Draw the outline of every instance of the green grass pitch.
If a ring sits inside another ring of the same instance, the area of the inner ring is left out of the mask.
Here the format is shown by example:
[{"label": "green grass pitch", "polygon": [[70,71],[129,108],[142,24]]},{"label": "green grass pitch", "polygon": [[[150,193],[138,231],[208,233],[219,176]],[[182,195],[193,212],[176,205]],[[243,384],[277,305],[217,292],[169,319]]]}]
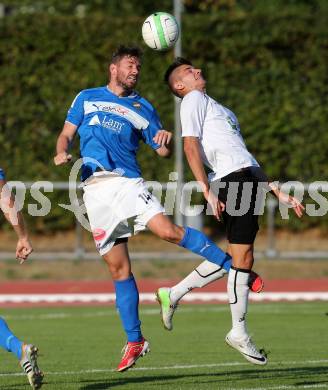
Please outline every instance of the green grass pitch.
[{"label": "green grass pitch", "polygon": [[[140,310],[144,334],[151,343],[151,353],[139,359],[135,368],[125,373],[114,372],[120,358],[120,352],[125,340],[114,306],[37,308],[27,309],[1,309],[1,314],[15,333],[23,339],[36,344],[40,350],[39,364],[45,374],[44,390],[61,390],[70,389],[89,390],[124,389],[167,389],[171,390],[186,389],[247,389],[251,390],[268,389],[315,389],[328,388],[328,303],[309,302],[305,303],[272,303],[250,304],[248,319],[250,331],[259,347],[264,347],[269,353],[269,364],[265,367],[251,365],[237,352],[228,347],[223,340],[230,327],[230,313],[227,305],[181,305],[176,313],[173,332],[168,332],[163,329],[159,318],[158,307],[153,305],[142,305]],[[21,372],[14,357],[1,349],[0,354],[0,389],[28,389],[27,378]]]}]

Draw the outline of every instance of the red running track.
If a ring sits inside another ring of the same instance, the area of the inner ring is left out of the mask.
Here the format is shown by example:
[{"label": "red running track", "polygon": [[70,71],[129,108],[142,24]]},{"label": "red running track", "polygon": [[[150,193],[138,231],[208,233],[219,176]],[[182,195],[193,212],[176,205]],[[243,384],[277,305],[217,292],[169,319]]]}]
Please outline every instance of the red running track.
[{"label": "red running track", "polygon": [[[18,294],[22,295],[35,294],[80,294],[115,293],[112,281],[61,281],[57,282],[51,281],[13,281],[0,284],[0,295]],[[292,292],[323,293],[328,293],[328,278],[315,280],[311,279],[305,280],[271,280],[265,282],[264,293]],[[1,302],[0,307],[16,307],[65,306],[102,305],[113,304],[113,302],[109,303],[92,302],[87,303],[79,302],[42,302],[21,302],[17,303],[9,302]],[[139,293],[154,293],[159,287],[168,286],[172,286],[178,282],[178,280],[159,280],[153,281],[146,279],[138,281]],[[195,289],[194,292],[211,293],[226,293],[226,280],[221,280],[201,289]],[[197,300],[192,303],[203,303]]]},{"label": "red running track", "polygon": [[[57,282],[51,281],[13,281],[0,284],[0,294],[48,294],[71,293],[109,293],[114,292],[113,282],[109,281],[61,281]],[[265,281],[264,292],[328,292],[328,278],[314,280],[313,279],[299,280],[273,280]],[[159,280],[153,281],[146,279],[141,279],[137,281],[140,292],[154,292],[160,287],[166,286],[169,287],[178,282],[178,280]],[[224,279],[198,290],[204,292],[226,292],[226,280]]]}]

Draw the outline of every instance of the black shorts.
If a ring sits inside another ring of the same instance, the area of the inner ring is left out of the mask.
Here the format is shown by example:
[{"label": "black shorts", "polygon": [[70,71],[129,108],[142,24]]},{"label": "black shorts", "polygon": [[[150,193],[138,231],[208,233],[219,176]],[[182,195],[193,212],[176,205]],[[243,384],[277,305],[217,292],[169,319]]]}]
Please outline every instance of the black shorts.
[{"label": "black shorts", "polygon": [[[240,171],[234,172],[213,183],[213,190],[218,193],[218,197],[225,205],[225,210],[222,215],[229,243],[242,244],[253,244],[259,229],[258,220],[258,215],[256,215],[255,205],[261,195],[259,189],[259,195],[257,195],[259,186],[258,179],[252,174],[251,170],[246,168]],[[223,186],[222,182],[226,184],[224,188],[217,188]]]}]

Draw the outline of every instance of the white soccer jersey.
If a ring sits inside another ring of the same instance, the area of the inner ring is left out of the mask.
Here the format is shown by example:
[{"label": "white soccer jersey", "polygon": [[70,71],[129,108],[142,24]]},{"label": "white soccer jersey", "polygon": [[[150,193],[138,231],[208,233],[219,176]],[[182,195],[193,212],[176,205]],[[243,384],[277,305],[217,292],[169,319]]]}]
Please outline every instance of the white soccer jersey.
[{"label": "white soccer jersey", "polygon": [[232,111],[221,105],[206,94],[197,90],[193,90],[183,97],[180,111],[182,130],[182,137],[186,137],[190,136],[199,138],[201,149],[201,153],[203,161],[213,172],[209,174],[209,181],[213,181],[221,178],[234,171],[252,166],[259,166],[256,160],[247,149],[241,134],[237,118]]}]

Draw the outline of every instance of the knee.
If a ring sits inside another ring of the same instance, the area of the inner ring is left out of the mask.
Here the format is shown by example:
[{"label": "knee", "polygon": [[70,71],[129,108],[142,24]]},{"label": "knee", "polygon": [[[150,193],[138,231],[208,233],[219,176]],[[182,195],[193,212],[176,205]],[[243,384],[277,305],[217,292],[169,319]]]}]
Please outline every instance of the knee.
[{"label": "knee", "polygon": [[115,280],[121,280],[125,275],[124,268],[121,266],[114,265],[108,264],[108,267],[111,275],[114,281]]},{"label": "knee", "polygon": [[237,268],[248,270],[251,270],[253,265],[253,260],[247,259],[243,260],[240,261],[240,259],[237,265]]},{"label": "knee", "polygon": [[113,280],[123,280],[127,279],[130,275],[131,271],[130,267],[127,264],[119,262],[111,262],[109,258],[104,258],[105,261],[108,267],[108,269],[110,273]]},{"label": "knee", "polygon": [[253,265],[254,260],[253,255],[251,252],[248,256],[237,256],[239,257],[233,256],[232,259],[232,263],[235,267],[248,270],[251,270]]}]

